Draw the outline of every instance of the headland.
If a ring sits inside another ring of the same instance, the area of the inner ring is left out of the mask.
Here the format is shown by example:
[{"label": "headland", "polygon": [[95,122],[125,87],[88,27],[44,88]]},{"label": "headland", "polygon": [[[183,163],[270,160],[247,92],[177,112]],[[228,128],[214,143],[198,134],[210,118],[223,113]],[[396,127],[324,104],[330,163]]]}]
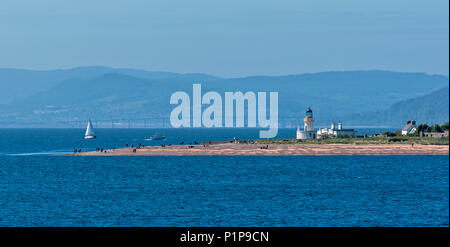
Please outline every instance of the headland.
[{"label": "headland", "polygon": [[155,146],[131,147],[121,148],[112,150],[73,153],[67,155],[82,156],[214,156],[264,155],[449,155],[449,145],[400,144],[339,144],[335,143],[331,144],[318,143],[314,144],[302,143],[287,143],[289,144],[277,143],[266,144],[258,143],[235,143],[229,142],[227,143],[216,143],[197,145],[185,145]]}]

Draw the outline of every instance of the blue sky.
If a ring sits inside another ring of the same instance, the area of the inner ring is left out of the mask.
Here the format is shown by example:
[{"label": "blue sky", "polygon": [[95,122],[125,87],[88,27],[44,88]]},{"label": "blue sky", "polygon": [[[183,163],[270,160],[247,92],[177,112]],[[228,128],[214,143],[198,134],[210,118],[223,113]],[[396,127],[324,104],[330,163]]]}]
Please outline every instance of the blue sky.
[{"label": "blue sky", "polygon": [[292,74],[333,70],[382,69],[397,71],[421,72],[448,75],[449,59],[449,2],[445,0],[418,1],[414,0],[341,1],[329,0],[301,1],[297,0],[257,1],[233,0],[168,0],[160,1],[129,0],[125,1],[109,0],[92,1],[82,0],[72,1],[50,0],[31,1],[15,0],[2,0],[0,7],[0,68],[54,69],[93,65],[100,65],[186,73],[199,72],[228,77],[255,75],[269,75]]}]

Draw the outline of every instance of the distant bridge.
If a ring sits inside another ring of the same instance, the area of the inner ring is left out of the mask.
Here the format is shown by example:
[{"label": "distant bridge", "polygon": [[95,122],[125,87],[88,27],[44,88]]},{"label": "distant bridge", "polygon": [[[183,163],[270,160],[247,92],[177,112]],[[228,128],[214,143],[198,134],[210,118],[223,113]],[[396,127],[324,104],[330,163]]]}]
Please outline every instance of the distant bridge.
[{"label": "distant bridge", "polygon": [[[137,118],[97,119],[92,118],[91,120],[95,128],[172,128],[170,123],[170,119],[166,117],[151,117],[147,118]],[[279,128],[296,128],[298,124],[303,125],[303,117],[283,117],[278,119]],[[79,120],[59,121],[64,127],[73,128],[85,128],[87,124],[88,118],[83,120]],[[245,123],[245,127],[248,125]]]}]

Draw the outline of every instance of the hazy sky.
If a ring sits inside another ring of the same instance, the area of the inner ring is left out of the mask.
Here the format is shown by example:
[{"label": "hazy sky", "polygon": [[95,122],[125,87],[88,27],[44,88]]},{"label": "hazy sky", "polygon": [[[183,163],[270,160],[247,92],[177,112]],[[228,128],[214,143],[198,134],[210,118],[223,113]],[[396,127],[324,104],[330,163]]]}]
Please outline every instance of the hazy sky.
[{"label": "hazy sky", "polygon": [[54,69],[93,65],[136,68],[154,71],[189,72],[200,72],[223,76],[270,75],[289,74],[335,70],[380,69],[399,71],[424,72],[449,75],[449,0],[384,0],[360,1],[312,0],[308,1],[292,0],[253,1],[237,0],[99,0],[75,0],[71,1],[53,0],[0,0],[0,67],[36,69]]}]

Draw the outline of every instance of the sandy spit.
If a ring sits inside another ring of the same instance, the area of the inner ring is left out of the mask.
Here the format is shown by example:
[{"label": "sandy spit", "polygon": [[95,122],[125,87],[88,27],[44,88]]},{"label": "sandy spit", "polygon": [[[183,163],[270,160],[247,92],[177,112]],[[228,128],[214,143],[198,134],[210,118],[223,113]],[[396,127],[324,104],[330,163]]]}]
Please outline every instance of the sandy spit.
[{"label": "sandy spit", "polygon": [[255,144],[238,144],[228,143],[226,144],[215,144],[207,146],[197,145],[190,147],[187,145],[177,145],[161,147],[159,146],[153,146],[137,148],[135,153],[130,147],[111,150],[106,150],[106,152],[85,152],[70,154],[76,156],[191,156],[196,155],[200,156],[219,155],[449,155],[449,145],[420,145],[416,144],[413,146],[410,144],[382,144],[378,145],[368,144],[363,145],[345,144],[275,144],[269,145],[267,149],[262,149],[267,145]]}]

